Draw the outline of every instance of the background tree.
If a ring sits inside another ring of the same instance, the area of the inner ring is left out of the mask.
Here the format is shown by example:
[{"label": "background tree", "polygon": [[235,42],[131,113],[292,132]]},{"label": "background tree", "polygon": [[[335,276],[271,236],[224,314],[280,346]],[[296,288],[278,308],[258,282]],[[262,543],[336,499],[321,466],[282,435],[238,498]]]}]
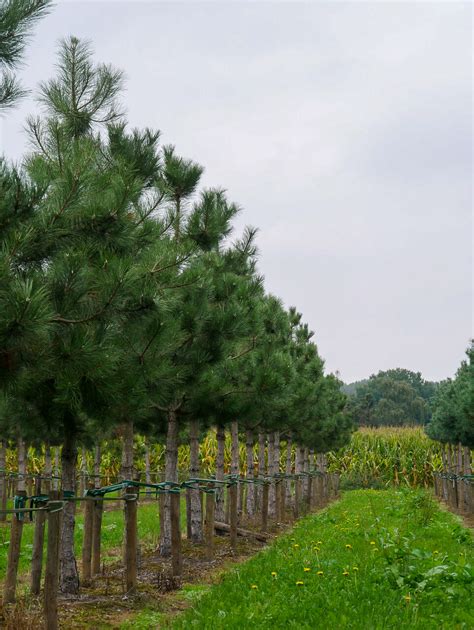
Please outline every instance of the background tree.
[{"label": "background tree", "polygon": [[423,380],[421,374],[398,368],[386,371],[380,371],[377,375],[373,375],[367,380],[341,387],[349,395],[348,410],[358,425],[377,426],[387,425],[396,426],[418,424],[426,424],[431,416],[431,408],[436,390],[438,384]]}]

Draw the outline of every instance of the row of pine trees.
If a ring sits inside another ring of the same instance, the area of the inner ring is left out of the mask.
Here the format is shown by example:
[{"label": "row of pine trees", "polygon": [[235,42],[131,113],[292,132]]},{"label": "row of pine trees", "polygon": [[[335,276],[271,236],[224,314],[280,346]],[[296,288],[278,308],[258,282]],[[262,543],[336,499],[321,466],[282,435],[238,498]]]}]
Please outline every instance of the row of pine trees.
[{"label": "row of pine trees", "polygon": [[[232,427],[233,436],[245,433],[249,450],[261,436],[269,436],[269,451],[278,452],[282,441],[322,453],[343,444],[352,432],[338,378],[326,373],[311,331],[295,308],[286,309],[278,298],[267,293],[256,267],[255,229],[249,227],[236,236],[232,225],[240,209],[220,188],[201,189],[202,165],[179,155],[174,146],[162,146],[157,129],[129,129],[122,104],[123,73],[108,65],[95,62],[89,43],[70,37],[59,46],[56,76],[39,84],[37,114],[25,123],[31,147],[20,165],[14,166],[5,156],[0,163],[0,426],[3,450],[8,442],[17,444],[20,460],[24,459],[24,444],[42,447],[61,446],[62,491],[75,492],[78,447],[92,448],[109,436],[120,435],[123,442],[123,477],[133,475],[133,436],[136,431],[153,441],[166,443],[166,481],[178,481],[177,450],[180,440],[191,444],[191,476],[199,473],[198,441],[211,426],[216,427],[221,450],[226,428]],[[8,0],[0,4],[0,102],[5,117],[22,92],[12,71],[20,59],[33,22],[50,8],[48,0]],[[75,503],[68,502],[63,513],[60,586],[64,592],[76,593],[79,585],[73,547]],[[165,503],[160,549],[163,554],[171,552],[169,505]],[[200,519],[195,519],[193,537],[199,539]]]}]

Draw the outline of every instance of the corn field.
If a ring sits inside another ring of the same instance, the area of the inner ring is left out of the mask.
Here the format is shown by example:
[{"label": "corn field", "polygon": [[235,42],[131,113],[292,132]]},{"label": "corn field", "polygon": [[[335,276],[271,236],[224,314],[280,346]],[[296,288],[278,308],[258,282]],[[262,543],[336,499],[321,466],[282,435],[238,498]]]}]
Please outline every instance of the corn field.
[{"label": "corn field", "polygon": [[[341,483],[346,487],[374,486],[383,487],[391,484],[414,487],[432,485],[434,472],[442,470],[441,451],[440,444],[428,438],[422,427],[382,427],[380,428],[361,428],[353,435],[349,444],[338,451],[328,454],[329,472],[341,472]],[[119,440],[112,440],[102,444],[101,473],[106,480],[114,480],[120,475],[121,447]],[[207,475],[214,473],[217,450],[217,442],[215,432],[211,430],[200,443],[200,451],[202,474]],[[151,472],[164,470],[165,445],[155,444],[149,447]],[[41,450],[30,448],[28,452],[28,473],[41,473],[44,465],[44,454]],[[144,438],[135,436],[135,464],[137,471],[145,473],[145,451],[146,447]],[[183,471],[189,470],[189,446],[180,445],[178,458],[179,470]],[[7,456],[7,469],[16,470],[16,453],[9,449]],[[246,473],[245,444],[240,442],[240,468],[242,473]],[[230,437],[226,436],[225,459],[226,472],[230,471]],[[92,472],[92,452],[86,451],[87,470]],[[281,470],[284,470],[286,451],[284,443],[281,458]],[[82,466],[82,453],[80,453],[78,466]],[[255,464],[257,460],[257,446],[254,452]]]},{"label": "corn field", "polygon": [[442,466],[441,453],[441,444],[428,438],[422,427],[383,427],[379,428],[361,428],[353,435],[349,444],[340,451],[328,454],[329,470],[341,472],[341,482],[347,487],[374,486],[388,486],[392,484],[410,487],[429,486],[433,484],[433,472],[441,470]]}]

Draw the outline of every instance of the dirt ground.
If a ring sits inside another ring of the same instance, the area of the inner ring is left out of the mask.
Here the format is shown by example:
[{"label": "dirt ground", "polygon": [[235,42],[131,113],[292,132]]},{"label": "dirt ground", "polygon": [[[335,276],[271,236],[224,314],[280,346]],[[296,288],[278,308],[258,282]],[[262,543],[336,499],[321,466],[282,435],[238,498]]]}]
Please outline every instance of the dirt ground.
[{"label": "dirt ground", "polygon": [[[144,608],[155,610],[170,616],[183,610],[192,603],[185,597],[181,587],[188,585],[216,583],[230,567],[248,558],[263,548],[267,543],[251,538],[239,537],[236,553],[232,551],[228,536],[224,535],[215,537],[215,557],[213,561],[205,561],[205,547],[182,539],[183,571],[181,579],[171,577],[171,561],[162,557],[156,552],[150,551],[141,554],[140,565],[138,573],[137,595],[129,596],[125,593],[124,571],[119,558],[121,550],[117,550],[118,562],[104,566],[101,574],[95,577],[90,587],[81,586],[81,594],[75,598],[59,598],[59,616],[60,628],[66,630],[117,630],[125,621],[133,619],[134,615]],[[7,630],[39,630],[42,626],[42,600],[25,596],[16,605],[2,608],[0,612],[0,628]],[[288,528],[289,524],[275,525],[269,540]]]}]

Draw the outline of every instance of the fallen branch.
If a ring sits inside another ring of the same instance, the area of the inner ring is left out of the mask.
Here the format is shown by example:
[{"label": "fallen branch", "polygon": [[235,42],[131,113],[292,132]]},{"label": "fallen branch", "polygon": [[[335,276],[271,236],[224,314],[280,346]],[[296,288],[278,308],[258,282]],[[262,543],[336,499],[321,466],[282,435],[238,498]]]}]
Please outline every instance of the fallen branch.
[{"label": "fallen branch", "polygon": [[[273,537],[269,534],[266,534],[261,532],[257,532],[240,528],[237,528],[237,532],[238,536],[248,537],[252,537],[259,541],[266,542]],[[230,525],[220,522],[215,522],[214,524],[216,532],[230,533]]]}]

